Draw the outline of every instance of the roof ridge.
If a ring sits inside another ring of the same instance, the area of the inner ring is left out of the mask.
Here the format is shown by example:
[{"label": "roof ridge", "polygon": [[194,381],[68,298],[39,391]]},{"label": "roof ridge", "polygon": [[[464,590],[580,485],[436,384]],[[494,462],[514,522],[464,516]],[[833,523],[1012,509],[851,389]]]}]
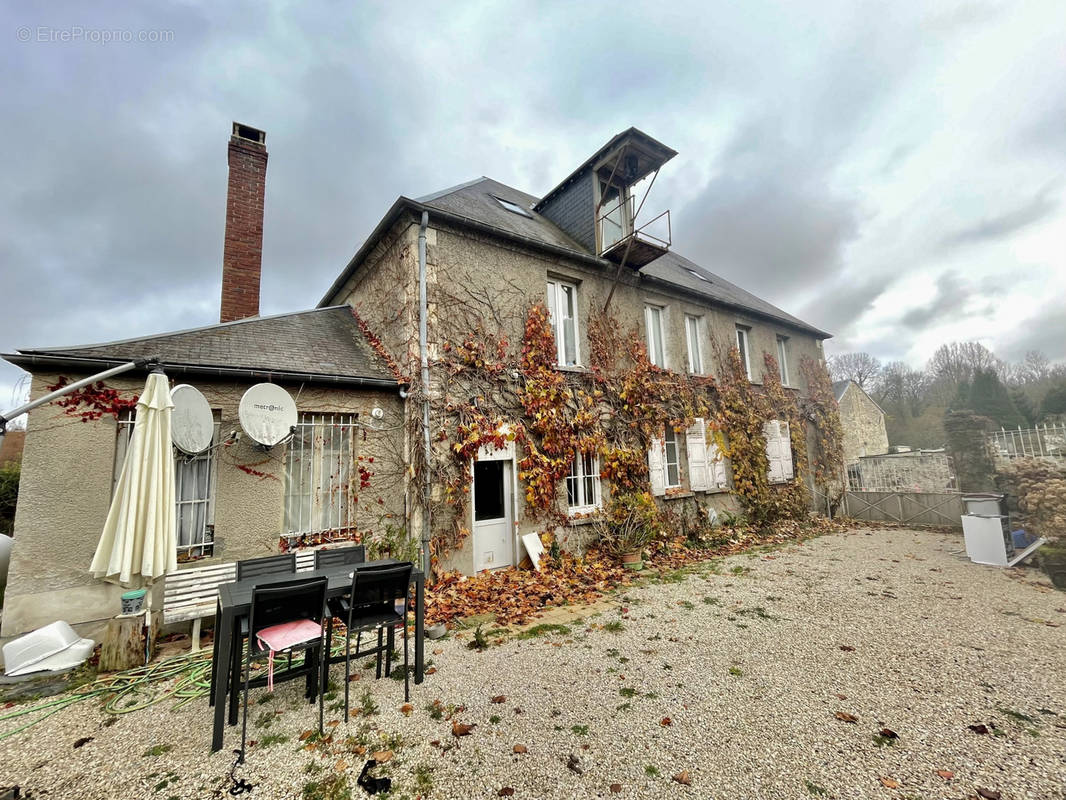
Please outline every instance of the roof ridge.
[{"label": "roof ridge", "polygon": [[422,203],[428,203],[452,193],[488,180],[495,180],[483,175],[479,177],[417,198],[413,198],[415,202]]},{"label": "roof ridge", "polygon": [[184,329],[110,341],[60,347],[17,348],[18,353],[69,353],[73,351],[135,343],[212,330],[231,327],[248,323],[260,322],[322,311],[330,311],[349,307],[344,304],[308,309],[265,316],[258,316]]}]

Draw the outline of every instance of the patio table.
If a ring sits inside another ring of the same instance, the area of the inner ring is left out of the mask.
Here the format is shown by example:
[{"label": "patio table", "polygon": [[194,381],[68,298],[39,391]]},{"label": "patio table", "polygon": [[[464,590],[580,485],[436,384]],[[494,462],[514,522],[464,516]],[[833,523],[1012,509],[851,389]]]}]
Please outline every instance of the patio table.
[{"label": "patio table", "polygon": [[[403,563],[393,559],[381,559],[376,561],[336,566],[293,574],[262,576],[219,586],[213,649],[211,690],[210,699],[214,708],[211,752],[221,749],[226,718],[227,698],[230,691],[231,662],[237,645],[238,630],[236,623],[241,617],[249,615],[253,587],[291,580],[295,577],[304,578],[324,577],[328,579],[327,598],[344,596],[351,588],[350,572],[369,567]],[[416,567],[412,572],[411,580],[415,585],[414,679],[416,684],[422,683],[424,674],[424,574]]]}]

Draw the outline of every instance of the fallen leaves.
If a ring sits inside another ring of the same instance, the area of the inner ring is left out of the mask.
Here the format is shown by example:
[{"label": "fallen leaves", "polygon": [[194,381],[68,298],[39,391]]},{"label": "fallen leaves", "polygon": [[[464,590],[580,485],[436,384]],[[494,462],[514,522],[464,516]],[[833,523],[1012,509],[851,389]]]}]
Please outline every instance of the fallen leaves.
[{"label": "fallen leaves", "polygon": [[511,787],[503,787],[497,792],[498,796],[503,797],[510,797],[515,795],[515,789]]},{"label": "fallen leaves", "polygon": [[609,789],[612,794],[616,794],[621,793],[623,786],[619,783],[613,783],[609,785]]},{"label": "fallen leaves", "polygon": [[840,645],[839,648],[841,651],[848,652],[852,652],[856,649],[852,646],[846,645]]},{"label": "fallen leaves", "polygon": [[466,724],[453,720],[452,723],[452,735],[457,738],[470,735],[473,730],[476,726],[476,724]]},{"label": "fallen leaves", "polygon": [[891,729],[887,728],[882,728],[879,732],[879,736],[887,740],[895,740],[899,738],[897,733]]},{"label": "fallen leaves", "polygon": [[968,729],[977,734],[983,735],[987,735],[991,732],[989,727],[984,724],[978,723],[980,724],[972,724],[968,726]]},{"label": "fallen leaves", "polygon": [[935,772],[938,776],[946,780],[954,779],[954,773],[949,770],[938,769]]},{"label": "fallen leaves", "polygon": [[513,754],[528,754],[528,748],[521,744],[515,744],[513,747]]},{"label": "fallen leaves", "polygon": [[405,716],[409,716],[413,711],[413,705],[409,703],[406,703],[401,706],[400,710]]},{"label": "fallen leaves", "polygon": [[885,787],[893,789],[899,788],[900,785],[899,782],[889,777],[881,777],[880,781]]},{"label": "fallen leaves", "polygon": [[93,741],[94,737],[83,737],[76,740],[73,744],[73,748],[76,749],[83,747],[86,744]]},{"label": "fallen leaves", "polygon": [[567,767],[572,771],[579,775],[584,774],[584,769],[582,765],[580,757],[575,754],[571,753],[567,761]]},{"label": "fallen leaves", "polygon": [[1001,793],[997,791],[983,788],[977,786],[976,790],[979,797],[985,800],[1001,800]]},{"label": "fallen leaves", "polygon": [[852,724],[857,723],[858,717],[849,713],[841,711],[834,712],[834,717],[839,720],[848,723]]},{"label": "fallen leaves", "polygon": [[341,758],[335,763],[334,767],[335,771],[339,772],[343,772],[347,770],[348,766],[347,762]]},{"label": "fallen leaves", "polygon": [[668,716],[664,716],[660,721],[660,725],[663,727],[667,727],[672,725],[672,719]]},{"label": "fallen leaves", "polygon": [[491,698],[491,703],[496,704],[501,704],[506,702],[506,696],[502,695],[498,695]]},{"label": "fallen leaves", "polygon": [[385,763],[392,760],[394,753],[392,750],[382,750],[371,753],[371,758],[379,763]]},{"label": "fallen leaves", "polygon": [[673,776],[673,780],[681,785],[690,786],[691,784],[691,776],[688,770],[682,770],[681,772]]}]

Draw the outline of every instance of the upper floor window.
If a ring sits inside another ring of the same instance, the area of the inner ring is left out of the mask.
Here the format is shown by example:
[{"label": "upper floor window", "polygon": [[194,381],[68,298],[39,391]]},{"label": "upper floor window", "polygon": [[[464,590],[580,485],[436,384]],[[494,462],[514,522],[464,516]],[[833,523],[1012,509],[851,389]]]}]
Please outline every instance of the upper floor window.
[{"label": "upper floor window", "polygon": [[354,416],[349,414],[323,414],[303,413],[289,444],[286,458],[284,515],[285,533],[292,534],[346,532],[355,525],[353,496],[350,485],[354,458]]},{"label": "upper floor window", "polygon": [[702,317],[686,315],[685,319],[688,359],[688,370],[690,374],[697,375],[703,374],[704,370],[701,338],[702,340]]},{"label": "upper floor window", "polygon": [[745,373],[750,382],[752,378],[750,358],[750,327],[737,324],[736,329],[737,345],[739,352],[741,362],[745,370]]},{"label": "upper floor window", "polygon": [[645,318],[648,356],[652,364],[663,368],[667,366],[666,362],[663,319],[665,311],[661,306],[645,305]]},{"label": "upper floor window", "polygon": [[630,205],[626,189],[600,181],[599,227],[600,245],[600,253],[604,252],[623,239],[629,234],[630,222]]},{"label": "upper floor window", "polygon": [[777,335],[777,352],[780,381],[785,386],[789,386],[788,348],[788,336]]},{"label": "upper floor window", "polygon": [[579,362],[577,302],[577,287],[572,284],[550,279],[547,284],[547,304],[557,349],[557,363],[561,366],[576,366]]},{"label": "upper floor window", "polygon": [[[214,431],[210,448],[199,454],[188,456],[174,449],[175,495],[175,520],[176,548],[179,561],[211,556],[213,552],[216,464],[215,453],[219,437],[220,417],[215,411]],[[113,493],[125,461],[135,423],[134,412],[127,412],[118,422],[112,489]]]},{"label": "upper floor window", "polygon": [[577,453],[572,461],[570,473],[566,481],[567,491],[568,509],[571,514],[588,512],[600,507],[601,499],[601,491],[600,474],[597,457],[591,453]]}]

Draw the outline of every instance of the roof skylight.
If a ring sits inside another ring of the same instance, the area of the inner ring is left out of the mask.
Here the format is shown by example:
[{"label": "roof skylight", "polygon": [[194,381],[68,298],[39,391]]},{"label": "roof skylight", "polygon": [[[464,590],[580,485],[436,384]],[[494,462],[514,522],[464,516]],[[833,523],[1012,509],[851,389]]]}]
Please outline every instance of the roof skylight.
[{"label": "roof skylight", "polygon": [[532,214],[525,208],[518,204],[493,195],[494,199],[502,206],[509,211],[524,216],[528,218],[532,218]]},{"label": "roof skylight", "polygon": [[691,269],[686,268],[686,271],[694,277],[702,281],[710,283],[710,279],[702,275]]}]

